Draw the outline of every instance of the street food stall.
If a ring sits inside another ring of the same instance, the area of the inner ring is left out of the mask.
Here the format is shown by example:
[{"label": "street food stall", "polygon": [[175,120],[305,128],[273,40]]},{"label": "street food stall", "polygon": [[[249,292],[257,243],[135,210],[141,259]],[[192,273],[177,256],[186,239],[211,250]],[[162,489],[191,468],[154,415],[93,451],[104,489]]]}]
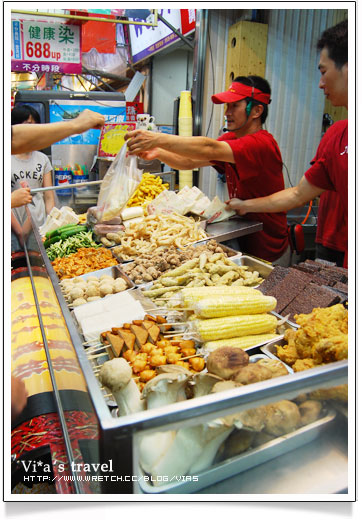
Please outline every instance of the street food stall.
[{"label": "street food stall", "polygon": [[[72,136],[44,150],[54,166],[54,185],[31,190],[32,195],[52,189],[59,199],[41,226],[36,225],[27,206],[35,247],[26,246],[11,254],[11,374],[25,383],[28,404],[11,423],[11,494],[133,495],[158,496],[191,494],[266,495],[327,495],[349,493],[348,420],[352,412],[348,397],[348,270],[313,255],[317,207],[311,204],[312,212],[289,212],[288,224],[300,223],[311,236],[304,251],[285,268],[246,253],[237,245],[237,239],[262,231],[263,224],[227,210],[224,180],[210,166],[192,170],[176,170],[163,163],[129,156],[124,140],[125,132],[138,128],[184,136],[218,134],[224,132],[224,113],[205,108],[211,86],[205,80],[208,27],[218,24],[210,39],[223,60],[223,74],[213,78],[223,91],[237,62],[241,74],[264,74],[267,61],[268,20],[276,25],[274,16],[245,12],[235,24],[232,13],[212,13],[208,10],[164,10],[140,14],[111,9],[102,22],[111,28],[118,49],[127,47],[133,66],[122,72],[122,88],[103,91],[26,90],[16,93],[14,104],[29,104],[38,109],[45,124],[75,117],[85,108],[101,112],[106,117],[103,129]],[[104,87],[120,79],[107,70],[97,75],[95,65],[90,76]],[[81,27],[91,15],[77,9],[63,25]],[[250,61],[235,62],[241,35]],[[125,20],[134,24],[124,33],[115,27]],[[303,160],[299,160],[288,179],[292,185]],[[187,81],[181,87],[170,61]],[[14,67],[21,67],[21,56],[13,54]],[[178,92],[169,84],[166,69],[173,78]],[[13,21],[14,36],[23,22]],[[191,49],[194,57],[192,80],[190,63]],[[68,81],[56,76],[57,87]],[[157,16],[163,32],[158,35]]]}]

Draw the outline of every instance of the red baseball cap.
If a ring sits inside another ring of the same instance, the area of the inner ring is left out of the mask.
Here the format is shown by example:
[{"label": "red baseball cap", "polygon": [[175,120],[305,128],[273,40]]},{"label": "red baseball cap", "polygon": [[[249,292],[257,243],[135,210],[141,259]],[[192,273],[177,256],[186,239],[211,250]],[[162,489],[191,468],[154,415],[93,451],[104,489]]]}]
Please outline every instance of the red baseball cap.
[{"label": "red baseball cap", "polygon": [[217,94],[213,95],[211,98],[215,104],[228,103],[239,101],[246,98],[252,98],[255,100],[265,104],[269,104],[271,100],[270,99],[270,94],[262,92],[262,91],[252,86],[250,86],[237,82],[233,82],[227,91]]}]

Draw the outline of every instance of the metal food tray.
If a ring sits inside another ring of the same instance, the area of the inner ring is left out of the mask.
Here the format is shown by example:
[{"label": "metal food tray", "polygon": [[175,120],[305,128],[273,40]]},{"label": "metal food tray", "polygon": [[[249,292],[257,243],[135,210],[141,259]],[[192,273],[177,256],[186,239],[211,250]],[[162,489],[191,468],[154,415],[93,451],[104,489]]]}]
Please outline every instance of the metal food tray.
[{"label": "metal food tray", "polygon": [[[243,254],[241,252],[233,249],[221,243],[217,243],[219,248],[220,246],[229,259],[233,260],[233,258],[238,257],[239,257]],[[195,247],[200,245],[204,245],[205,244],[211,240],[214,240],[213,237],[208,237],[210,238],[204,239],[202,240],[192,244],[191,245]]]},{"label": "metal food tray", "polygon": [[132,262],[134,261],[134,259],[130,259],[126,260],[121,259],[115,252],[114,249],[119,245],[116,245],[109,248],[108,248],[111,252],[112,254],[120,264]]},{"label": "metal food tray", "polygon": [[[279,345],[281,346],[286,345],[286,340],[285,342],[284,338],[280,339],[276,338],[276,339],[260,347],[260,349],[267,357],[280,361],[282,361],[277,357],[276,352],[277,351],[276,346]],[[285,365],[290,373],[294,373],[293,369],[288,365],[285,364]]]},{"label": "metal food tray", "polygon": [[149,494],[178,493],[183,494],[194,493],[211,485],[243,472],[298,448],[312,441],[333,421],[336,416],[336,410],[328,409],[325,416],[312,423],[305,426],[295,431],[272,440],[256,448],[250,449],[237,456],[227,459],[214,465],[209,469],[201,472],[196,476],[198,480],[193,480],[192,476],[188,476],[188,480],[183,480],[178,476],[178,481],[167,484],[163,486],[154,486],[145,480],[146,474],[139,468],[138,480],[139,492]]},{"label": "metal food tray", "polygon": [[240,266],[247,266],[250,270],[254,271],[254,270],[258,271],[261,277],[265,279],[270,275],[274,268],[273,268],[272,264],[267,263],[252,257],[242,254],[241,256],[235,259],[232,259],[233,262]]},{"label": "metal food tray", "polygon": [[[123,271],[118,265],[105,268],[80,275],[73,278],[80,278],[86,281],[90,277],[95,277],[99,278],[103,275],[108,275],[115,279],[118,278],[122,278],[126,282],[127,286],[126,290],[130,290],[135,288],[135,284],[133,282]],[[72,304],[67,305],[71,308],[73,308]],[[85,305],[92,302],[87,302]]]}]

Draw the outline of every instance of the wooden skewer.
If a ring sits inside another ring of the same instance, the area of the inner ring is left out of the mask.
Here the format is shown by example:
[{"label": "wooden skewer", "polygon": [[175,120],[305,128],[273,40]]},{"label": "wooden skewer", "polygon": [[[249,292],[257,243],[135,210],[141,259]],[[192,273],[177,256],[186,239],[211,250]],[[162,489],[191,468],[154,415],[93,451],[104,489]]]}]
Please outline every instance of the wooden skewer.
[{"label": "wooden skewer", "polygon": [[189,323],[187,322],[166,322],[168,323],[158,324],[156,325],[161,326],[173,326],[182,325],[186,325]]},{"label": "wooden skewer", "polygon": [[192,355],[185,357],[179,359],[179,361],[185,360],[196,357],[204,357],[204,354],[195,354],[193,355]]},{"label": "wooden skewer", "polygon": [[177,333],[172,334],[172,333],[170,334],[166,332],[167,333],[163,333],[164,337],[167,339],[172,338],[176,338],[178,337],[182,339],[182,337],[184,333],[184,332],[176,334]]},{"label": "wooden skewer", "polygon": [[106,352],[102,352],[98,354],[92,354],[87,356],[89,360],[90,359],[93,359],[106,355]]}]

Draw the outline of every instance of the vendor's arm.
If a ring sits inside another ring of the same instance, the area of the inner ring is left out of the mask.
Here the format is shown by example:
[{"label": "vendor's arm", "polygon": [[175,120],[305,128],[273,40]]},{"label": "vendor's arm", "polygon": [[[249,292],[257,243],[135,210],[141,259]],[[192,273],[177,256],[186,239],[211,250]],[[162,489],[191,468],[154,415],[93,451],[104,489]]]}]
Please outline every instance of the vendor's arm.
[{"label": "vendor's arm", "polygon": [[247,213],[273,213],[286,211],[303,205],[315,198],[325,191],[325,190],[314,185],[308,182],[304,175],[299,184],[295,187],[286,189],[265,197],[246,200],[232,199],[226,202],[230,209],[234,209],[239,215],[243,215]]},{"label": "vendor's arm", "polygon": [[187,158],[177,154],[163,150],[159,148],[155,148],[151,150],[137,154],[141,158],[147,160],[151,160],[158,159],[162,162],[174,169],[179,170],[189,170],[196,169],[203,166],[209,166],[211,162],[205,161],[201,161]]},{"label": "vendor's arm", "polygon": [[20,124],[12,126],[12,131],[11,148],[12,154],[16,154],[28,152],[45,148],[56,142],[61,140],[71,135],[81,133],[92,128],[99,129],[104,125],[104,116],[91,110],[85,109],[78,117],[68,121],[52,123],[32,125],[28,125]]},{"label": "vendor's arm", "polygon": [[135,130],[135,131],[127,133],[125,137],[128,143],[129,152],[134,155],[156,148],[160,148],[163,150],[177,154],[182,157],[195,160],[198,166],[205,166],[205,160],[207,165],[212,161],[216,160],[225,162],[234,163],[235,161],[231,147],[225,142],[205,137],[199,136],[191,137],[179,136],[142,130]]},{"label": "vendor's arm", "polygon": [[[51,190],[44,192],[44,200],[46,212],[47,216],[49,214],[55,205],[55,201],[54,192]],[[52,180],[52,171],[50,171],[45,174],[44,175],[43,183],[43,187],[49,187],[53,185]]]}]

